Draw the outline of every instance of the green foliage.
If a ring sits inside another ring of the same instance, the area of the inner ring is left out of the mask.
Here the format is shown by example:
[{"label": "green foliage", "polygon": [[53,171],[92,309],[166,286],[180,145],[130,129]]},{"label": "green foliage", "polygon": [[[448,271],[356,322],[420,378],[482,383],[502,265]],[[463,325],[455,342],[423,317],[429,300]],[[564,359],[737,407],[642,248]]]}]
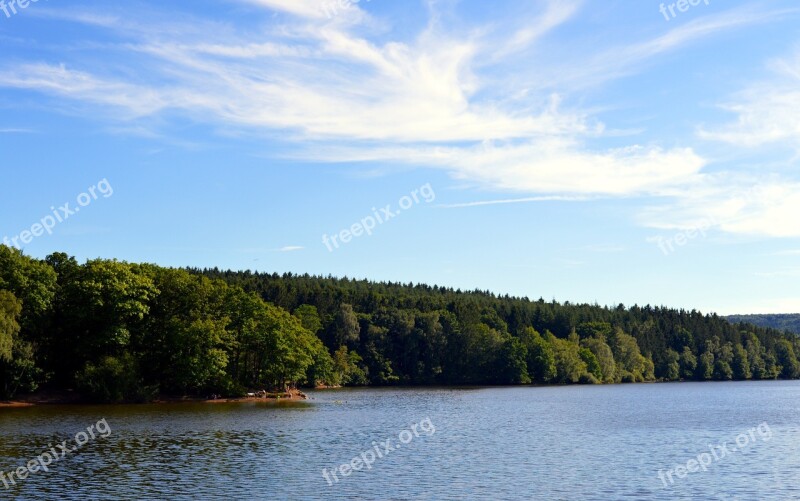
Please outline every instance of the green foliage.
[{"label": "green foliage", "polygon": [[[708,349],[714,358],[708,378],[727,374],[724,364],[716,365],[716,356],[734,370],[736,345],[747,345],[749,334],[765,347],[759,355],[747,350],[752,378],[756,376],[759,357],[765,367],[757,373],[766,378],[783,368],[775,359],[774,346],[785,334],[768,329],[748,328],[745,334],[721,317],[690,311],[644,306],[602,308],[595,305],[534,301],[524,298],[499,297],[484,291],[463,292],[435,286],[370,282],[359,280],[314,277],[307,275],[221,272],[217,270],[197,270],[210,277],[223,278],[291,311],[305,304],[316,306],[323,324],[324,339],[329,350],[334,351],[344,344],[362,356],[370,384],[484,384],[523,378],[514,353],[518,351],[508,337],[518,338],[524,347],[527,374],[534,382],[554,382],[560,379],[573,380],[571,367],[557,367],[554,348],[548,340],[535,341],[526,331],[551,332],[557,339],[569,341],[570,333],[575,332],[582,348],[588,348],[600,364],[604,382],[647,381],[659,378],[672,379],[675,375],[674,351],[678,354],[679,379],[701,379],[698,358]],[[346,334],[344,318],[351,316],[344,305],[350,305],[359,325],[359,335]],[[562,350],[562,362],[575,363],[568,350]],[[612,354],[602,349],[595,339],[607,345]],[[618,330],[630,337],[615,336]]]},{"label": "green foliage", "polygon": [[10,291],[0,290],[0,398],[12,398],[19,392],[28,393],[36,390],[42,377],[42,371],[37,367],[34,355],[33,345],[19,336],[21,329],[18,320],[23,310],[23,305]]},{"label": "green foliage", "polygon": [[294,310],[293,315],[299,319],[303,327],[315,335],[321,330],[323,325],[316,307],[312,305],[303,304]]},{"label": "green foliage", "polygon": [[4,290],[0,290],[0,361],[5,362],[9,362],[12,360],[14,341],[21,328],[17,321],[22,309],[22,305],[11,292]]},{"label": "green foliage", "polygon": [[576,329],[576,333],[578,334],[579,338],[583,340],[592,338],[602,340],[606,340],[612,336],[614,330],[611,324],[607,322],[586,322],[579,325]]},{"label": "green foliage", "polygon": [[780,372],[780,378],[791,379],[797,378],[800,371],[800,365],[795,354],[794,348],[791,342],[785,339],[782,339],[777,342],[775,346],[775,355],[777,360],[777,364],[781,367]]},{"label": "green foliage", "polygon": [[680,377],[687,380],[695,378],[698,368],[698,361],[696,357],[688,346],[685,346],[680,356],[679,362],[680,368]]},{"label": "green foliage", "polygon": [[527,350],[526,362],[528,375],[534,382],[547,383],[553,380],[557,375],[556,359],[552,345],[531,327],[526,327],[520,335],[520,338]]},{"label": "green foliage", "polygon": [[723,360],[715,360],[713,373],[714,375],[714,379],[721,380],[729,380],[733,379],[733,371],[729,363]]},{"label": "green foliage", "polygon": [[637,306],[613,308],[496,296],[482,291],[465,292],[423,285],[380,283],[342,279],[213,270],[184,270],[98,259],[82,264],[60,252],[39,261],[0,245],[0,391],[4,397],[43,386],[56,389],[78,388],[91,398],[104,401],[148,400],[156,390],[171,394],[238,396],[256,389],[277,389],[304,384],[317,385],[608,383],[687,379],[707,380],[796,378],[800,376],[799,340],[783,332],[746,325],[735,326],[716,316],[689,311]]},{"label": "green foliage", "polygon": [[349,343],[353,343],[359,340],[360,328],[357,317],[351,304],[342,303],[337,312],[332,325],[332,335],[333,343],[338,346]]},{"label": "green foliage", "polygon": [[19,393],[31,393],[37,390],[40,384],[44,379],[44,373],[36,363],[34,346],[31,343],[23,340],[17,340],[14,344],[12,352],[12,360],[9,362],[0,362],[0,396],[4,398],[12,398]]},{"label": "green foliage", "polygon": [[697,375],[698,379],[704,380],[708,380],[712,379],[714,375],[715,363],[715,358],[713,353],[709,351],[705,351],[700,357],[698,362],[697,371]]},{"label": "green foliage", "polygon": [[599,363],[593,352],[587,348],[579,348],[579,357],[583,360],[587,367],[587,371],[597,382],[601,382],[603,377],[603,373]]},{"label": "green foliage", "polygon": [[751,333],[745,333],[745,345],[744,347],[747,352],[748,360],[753,379],[770,379],[764,357],[766,353],[757,336]]},{"label": "green foliage", "polygon": [[580,348],[576,339],[570,340],[557,338],[551,334],[547,339],[553,347],[556,363],[557,370],[556,377],[556,382],[561,383],[578,383],[583,375],[587,373],[587,364],[581,357]]},{"label": "green foliage", "polygon": [[746,349],[740,345],[737,344],[734,348],[732,369],[734,379],[739,380],[746,380],[752,378],[752,373],[749,361],[749,355]]},{"label": "green foliage", "polygon": [[304,382],[309,386],[314,387],[321,384],[335,386],[339,385],[336,371],[334,359],[320,340],[316,337],[316,341],[312,343],[312,362],[308,369]]},{"label": "green foliage", "polygon": [[23,305],[21,314],[20,325],[29,332],[39,334],[42,324],[52,305],[57,285],[57,277],[55,272],[48,264],[25,256],[18,250],[0,244],[0,288],[10,291]]},{"label": "green foliage", "polygon": [[618,367],[620,376],[626,381],[640,382],[654,380],[653,361],[641,354],[636,338],[628,334],[624,333],[621,329],[617,329],[612,335],[609,341],[610,346]]},{"label": "green foliage", "polygon": [[225,328],[226,321],[211,319],[198,319],[187,325],[177,325],[173,331],[174,339],[180,347],[178,352],[173,354],[172,377],[170,386],[172,390],[183,393],[199,393],[205,390],[212,390],[219,389],[220,384],[225,385],[226,368],[228,364],[228,356],[224,348],[228,334]]},{"label": "green foliage", "polygon": [[519,339],[509,336],[507,336],[503,342],[500,352],[500,356],[497,364],[499,372],[498,382],[501,384],[527,384],[532,382],[527,367],[527,350],[525,346]]},{"label": "green foliage", "polygon": [[368,384],[368,380],[365,371],[361,366],[362,360],[357,352],[348,352],[348,348],[343,345],[333,354],[333,365],[332,378],[327,383],[334,386],[345,385],[350,385],[359,386]]},{"label": "green foliage", "polygon": [[782,331],[787,331],[796,334],[800,334],[800,314],[761,314],[759,315],[735,315],[727,316],[726,319],[732,323],[741,324],[745,324],[744,327],[755,326],[774,329]]},{"label": "green foliage", "polygon": [[145,402],[153,399],[157,393],[157,387],[148,387],[143,384],[139,374],[138,365],[134,357],[127,353],[119,357],[103,356],[97,364],[90,363],[78,374],[77,381],[78,388],[83,395],[97,402],[110,403],[116,403],[126,401]]},{"label": "green foliage", "polygon": [[681,363],[680,365],[681,357],[675,350],[667,349],[664,358],[663,366],[661,370],[661,376],[668,381],[674,381],[680,379],[681,375]]},{"label": "green foliage", "polygon": [[597,378],[602,382],[609,383],[614,383],[617,379],[617,373],[616,364],[612,350],[604,340],[604,338],[598,338],[594,337],[581,340],[581,346],[589,349],[594,356],[599,366],[600,374]]}]

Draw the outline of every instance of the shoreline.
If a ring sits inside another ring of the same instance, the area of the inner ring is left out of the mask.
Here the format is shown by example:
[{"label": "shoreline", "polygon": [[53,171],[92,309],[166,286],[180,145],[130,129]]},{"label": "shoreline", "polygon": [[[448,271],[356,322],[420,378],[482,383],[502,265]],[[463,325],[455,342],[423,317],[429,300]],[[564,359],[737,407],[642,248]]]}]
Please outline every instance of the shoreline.
[{"label": "shoreline", "polygon": [[[56,393],[38,393],[12,400],[0,401],[0,410],[9,408],[22,408],[53,405],[134,405],[192,403],[203,403],[207,404],[269,402],[275,403],[287,401],[297,402],[312,399],[301,390],[295,389],[287,393],[282,392],[268,393],[264,396],[250,396],[234,398],[209,398],[185,396],[170,396],[162,395],[150,402],[130,402],[102,403],[88,402],[70,392]],[[418,386],[410,385],[388,386],[354,386],[350,387],[334,386],[318,386],[307,390],[321,392],[343,390],[348,391],[371,390],[407,390],[411,391],[423,389],[452,390],[474,390],[520,388],[534,388],[538,389],[575,387],[598,388],[613,386],[665,385],[686,384],[722,384],[772,382],[781,381],[799,381],[786,379],[770,379],[750,380],[712,380],[704,381],[690,380],[668,381],[650,381],[635,383],[577,384],[542,384],[538,383],[521,385],[426,385]]]},{"label": "shoreline", "polygon": [[[205,403],[209,404],[232,403],[267,402],[298,401],[304,401],[308,399],[307,395],[300,390],[295,389],[288,392],[267,393],[263,396],[253,396],[226,398],[210,398],[183,396],[160,396],[152,401],[142,403],[146,404]],[[25,408],[52,405],[123,405],[128,404],[137,405],[133,402],[101,403],[87,402],[71,392],[55,393],[32,394],[13,400],[0,401],[0,409]]]}]

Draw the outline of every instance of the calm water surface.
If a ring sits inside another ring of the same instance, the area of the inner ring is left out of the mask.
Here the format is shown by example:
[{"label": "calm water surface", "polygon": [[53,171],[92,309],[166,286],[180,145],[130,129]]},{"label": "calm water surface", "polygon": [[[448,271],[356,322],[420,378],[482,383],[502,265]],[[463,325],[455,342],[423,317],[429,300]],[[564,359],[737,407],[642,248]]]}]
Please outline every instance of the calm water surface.
[{"label": "calm water surface", "polygon": [[[274,404],[193,404],[130,406],[46,407],[0,410],[0,470],[7,473],[67,439],[74,445],[75,434],[104,418],[112,430],[110,436],[89,441],[80,450],[6,490],[0,482],[0,499],[235,499],[316,500],[339,499],[540,499],[544,500],[753,499],[800,499],[800,382],[749,382],[745,383],[694,383],[585,387],[446,389],[371,389],[316,391],[309,402]],[[658,475],[709,451],[709,444],[734,446],[737,436],[760,426],[763,433],[751,432],[744,447],[710,463],[706,471],[692,472],[667,487]],[[376,443],[383,456],[366,468],[327,482],[322,474],[365,453],[368,460]],[[429,418],[435,432],[424,422],[415,437],[411,426]],[[386,439],[395,450],[384,454]]]}]

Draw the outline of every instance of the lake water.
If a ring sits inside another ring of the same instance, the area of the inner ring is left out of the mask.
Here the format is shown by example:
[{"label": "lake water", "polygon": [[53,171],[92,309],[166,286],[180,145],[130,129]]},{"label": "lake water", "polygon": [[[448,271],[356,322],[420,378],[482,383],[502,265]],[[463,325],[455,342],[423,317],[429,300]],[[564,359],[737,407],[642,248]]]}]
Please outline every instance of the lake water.
[{"label": "lake water", "polygon": [[[40,468],[7,490],[0,482],[0,499],[276,499],[320,500],[335,499],[520,499],[567,500],[590,499],[800,499],[800,381],[782,382],[694,383],[640,385],[455,389],[356,389],[311,392],[307,402],[122,406],[48,407],[0,410],[0,470],[7,473],[39,456],[43,463],[58,455],[46,472]],[[64,457],[59,444],[74,447],[78,432],[82,448]]]}]

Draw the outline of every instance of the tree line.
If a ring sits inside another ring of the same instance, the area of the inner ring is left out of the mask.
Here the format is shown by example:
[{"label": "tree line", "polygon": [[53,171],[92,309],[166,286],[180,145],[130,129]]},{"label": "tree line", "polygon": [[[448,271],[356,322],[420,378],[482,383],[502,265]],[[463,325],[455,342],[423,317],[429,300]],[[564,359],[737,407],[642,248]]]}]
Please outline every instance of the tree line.
[{"label": "tree line", "polygon": [[12,248],[0,245],[0,396],[6,398],[43,389],[74,389],[92,401],[148,401],[161,394],[242,396],[249,390],[304,385],[371,385],[588,384],[657,381],[800,378],[797,337],[780,331],[743,324],[734,325],[715,315],[650,306],[608,307],[500,296],[484,291],[461,291],[448,288],[298,275],[173,268],[100,259],[80,263],[64,253],[54,253],[40,261]]},{"label": "tree line", "polygon": [[758,326],[772,328],[789,332],[795,334],[800,334],[800,314],[750,314],[746,315],[731,315],[724,317],[729,321],[735,323],[746,323]]}]

